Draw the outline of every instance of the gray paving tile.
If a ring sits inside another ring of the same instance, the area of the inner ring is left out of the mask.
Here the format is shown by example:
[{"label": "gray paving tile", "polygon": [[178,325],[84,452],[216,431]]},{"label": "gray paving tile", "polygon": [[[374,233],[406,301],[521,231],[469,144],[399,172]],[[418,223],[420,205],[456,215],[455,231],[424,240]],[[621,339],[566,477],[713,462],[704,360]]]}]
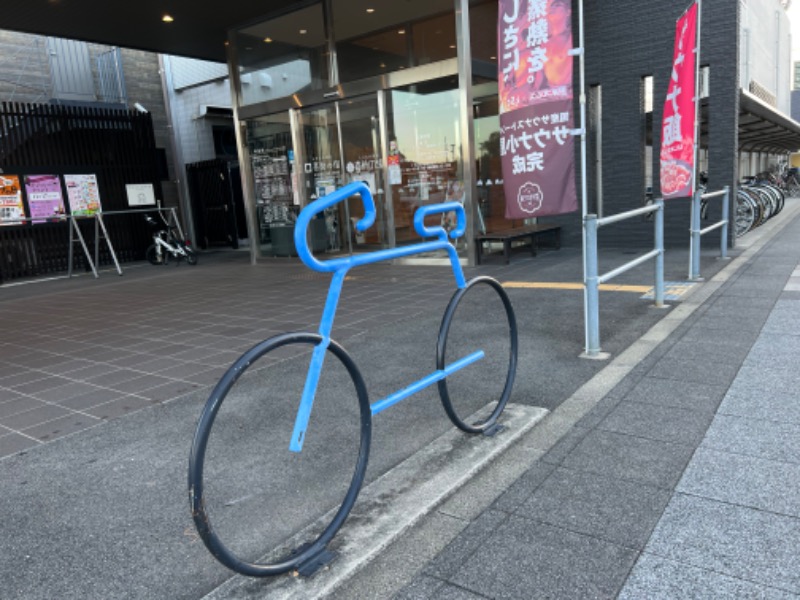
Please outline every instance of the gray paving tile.
[{"label": "gray paving tile", "polygon": [[86,393],[66,399],[54,401],[54,403],[69,409],[77,411],[82,411],[89,408],[110,402],[124,396],[125,394],[104,388],[99,388],[97,391]]},{"label": "gray paving tile", "polygon": [[9,434],[0,436],[0,458],[10,456],[33,447],[39,445],[38,441],[27,436],[15,432]]},{"label": "gray paving tile", "polygon": [[435,598],[437,600],[481,600],[487,597],[479,595],[430,577],[423,576],[414,580],[414,581],[392,597],[392,600],[431,600]]},{"label": "gray paving tile", "polygon": [[776,391],[767,383],[759,386],[759,382],[737,378],[719,408],[720,414],[737,416],[763,420],[772,420],[780,422],[800,424],[800,404],[797,400],[798,396],[796,391]]},{"label": "gray paving tile", "polygon": [[742,365],[736,379],[731,386],[732,390],[749,393],[754,404],[760,402],[761,398],[773,394],[788,395],[797,394],[797,379],[795,369],[780,369],[774,368],[770,365],[755,365],[747,361]]},{"label": "gray paving tile", "polygon": [[110,387],[128,381],[142,377],[143,373],[138,370],[126,368],[118,368],[106,364],[104,371],[88,377],[86,381],[94,385],[104,387]]},{"label": "gray paving tile", "polygon": [[153,401],[134,395],[126,395],[105,403],[86,408],[84,412],[93,416],[99,419],[111,419],[119,417],[153,405]]},{"label": "gray paving tile", "polygon": [[442,579],[447,579],[460,568],[464,561],[475,551],[480,548],[502,523],[508,518],[507,514],[491,510],[487,510],[465,528],[466,529],[433,560],[424,569],[425,574]]},{"label": "gray paving tile", "polygon": [[664,358],[655,365],[648,374],[650,377],[699,383],[709,385],[729,385],[735,378],[739,368],[739,364],[734,365],[719,363],[700,362],[687,358],[676,358],[670,359]]},{"label": "gray paving tile", "polygon": [[599,429],[617,432],[650,439],[689,445],[699,444],[713,418],[713,414],[709,412],[631,402],[624,400],[598,425]]},{"label": "gray paving tile", "polygon": [[572,531],[597,537],[621,546],[638,549],[643,548],[671,495],[670,491],[601,475],[558,468],[514,511],[518,514]]},{"label": "gray paving tile", "polygon": [[672,379],[667,380],[656,377],[644,377],[624,398],[629,401],[666,407],[682,408],[703,411],[714,412],[725,395],[728,385],[712,385],[704,383],[684,381]]},{"label": "gray paving tile", "polygon": [[645,553],[640,557],[616,600],[669,599],[745,598],[755,600],[796,600],[798,596],[779,589],[756,584],[736,577],[725,576],[712,570],[698,568]]},{"label": "gray paving tile", "polygon": [[595,538],[578,534],[528,519],[512,516],[505,522],[471,555],[449,580],[452,584],[491,598],[613,598],[622,585],[638,553]]},{"label": "gray paving tile", "polygon": [[516,510],[545,480],[556,467],[540,460],[535,463],[527,472],[520,477],[492,504],[491,509],[499,511],[510,512]]},{"label": "gray paving tile", "polygon": [[50,377],[52,377],[45,372],[38,370],[29,369],[22,367],[17,367],[13,374],[10,374],[0,380],[0,386],[7,388],[14,388]]},{"label": "gray paving tile", "polygon": [[69,379],[63,377],[46,375],[46,376],[28,382],[10,386],[16,391],[25,394],[35,394],[70,383]]},{"label": "gray paving tile", "polygon": [[64,402],[74,397],[95,393],[103,389],[97,386],[81,382],[72,382],[65,385],[50,389],[36,394],[35,398],[45,401],[63,405]]},{"label": "gray paving tile", "polygon": [[160,386],[174,382],[174,380],[156,375],[151,374],[141,375],[132,379],[127,379],[124,381],[107,384],[108,387],[116,391],[127,393],[137,393]]},{"label": "gray paving tile", "polygon": [[591,430],[582,427],[574,426],[551,447],[541,460],[552,465],[560,465],[564,460],[584,438],[588,435]]},{"label": "gray paving tile", "polygon": [[764,367],[769,367],[776,370],[785,369],[795,370],[797,365],[797,358],[800,353],[800,336],[777,333],[763,333],[753,346],[748,356],[747,365],[755,368]]},{"label": "gray paving tile", "polygon": [[703,440],[702,447],[767,459],[771,459],[796,464],[800,463],[800,425],[796,424],[728,415],[717,415]]},{"label": "gray paving tile", "polygon": [[17,430],[21,430],[55,419],[70,414],[70,411],[58,406],[50,404],[44,404],[30,410],[5,417],[0,417],[0,424],[11,429]]},{"label": "gray paving tile", "polygon": [[786,590],[796,594],[800,592],[800,519],[682,494],[675,494],[647,545],[646,551],[669,559],[729,576],[744,579],[758,584]]},{"label": "gray paving tile", "polygon": [[743,341],[731,340],[724,343],[707,340],[682,340],[677,343],[667,352],[666,357],[670,359],[691,359],[700,362],[735,364],[741,364],[749,353],[751,346],[750,341]]},{"label": "gray paving tile", "polygon": [[87,428],[99,423],[101,420],[86,414],[73,413],[23,430],[24,434],[43,442],[50,441]]},{"label": "gray paving tile", "polygon": [[733,504],[742,505],[782,514],[800,517],[800,463],[789,463],[712,450],[700,447],[696,452],[677,488],[681,492],[709,498]]},{"label": "gray paving tile", "polygon": [[160,402],[165,402],[187,394],[202,388],[200,384],[193,383],[185,381],[172,381],[163,385],[141,391],[137,395],[141,396],[150,400]]},{"label": "gray paving tile", "polygon": [[564,467],[608,475],[615,478],[639,482],[671,490],[677,483],[693,452],[693,447],[652,440],[611,432],[595,430],[589,433],[565,459],[562,463]]}]

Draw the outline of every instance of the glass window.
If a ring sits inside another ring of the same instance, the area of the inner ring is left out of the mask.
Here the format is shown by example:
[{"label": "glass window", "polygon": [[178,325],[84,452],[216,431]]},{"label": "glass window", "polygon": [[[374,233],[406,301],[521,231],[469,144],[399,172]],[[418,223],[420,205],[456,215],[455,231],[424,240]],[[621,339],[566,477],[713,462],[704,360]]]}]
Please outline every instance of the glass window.
[{"label": "glass window", "polygon": [[445,78],[392,90],[387,96],[389,167],[389,183],[391,188],[396,244],[420,241],[413,227],[413,216],[417,208],[423,205],[451,200],[464,201],[465,183],[461,177],[460,166],[459,107],[457,78]]},{"label": "glass window", "polygon": [[299,10],[239,30],[233,37],[240,68],[242,106],[281,98],[306,90],[320,89],[328,86],[329,73],[325,26],[321,4],[315,4]]},{"label": "glass window", "polygon": [[350,0],[333,0],[333,28],[336,41],[337,64],[341,82],[348,82],[410,67],[456,57],[454,0],[408,0],[392,3],[376,3],[370,8]]}]

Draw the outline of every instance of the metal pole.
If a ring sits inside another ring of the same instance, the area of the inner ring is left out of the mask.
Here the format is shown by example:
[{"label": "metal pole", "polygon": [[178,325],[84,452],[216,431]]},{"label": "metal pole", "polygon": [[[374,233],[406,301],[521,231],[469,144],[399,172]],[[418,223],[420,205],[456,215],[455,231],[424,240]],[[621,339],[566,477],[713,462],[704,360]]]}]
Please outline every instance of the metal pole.
[{"label": "metal pole", "polygon": [[692,197],[691,212],[691,221],[690,234],[691,238],[690,245],[690,265],[689,280],[696,280],[700,278],[700,253],[701,245],[700,222],[700,211],[702,191],[698,190]]},{"label": "metal pole", "polygon": [[585,281],[586,315],[587,315],[586,326],[587,341],[585,349],[586,357],[596,357],[600,352],[599,327],[598,259],[597,246],[597,215],[589,214],[584,218],[585,246],[585,259],[584,263]]},{"label": "metal pole", "polygon": [[721,229],[721,259],[727,259],[728,232],[729,224],[729,212],[730,190],[730,186],[724,186],[725,194],[723,198],[722,216],[722,220],[725,224]]},{"label": "metal pole", "polygon": [[[588,206],[586,167],[586,106],[585,83],[584,17],[584,9],[583,0],[578,0],[579,12],[579,70],[580,90],[579,103],[580,101],[581,159],[581,213],[583,225],[582,238],[584,265],[584,310],[585,332],[585,346],[589,355],[590,342],[589,275],[586,270],[588,264],[587,255],[587,228]],[[595,278],[597,274],[596,267],[596,226],[595,229]],[[595,346],[599,353],[599,331],[598,340]],[[595,297],[598,292],[595,288]]]},{"label": "metal pole", "polygon": [[664,202],[663,198],[657,198],[654,203],[659,207],[656,212],[654,221],[655,249],[659,253],[655,260],[655,306],[660,308],[664,306]]},{"label": "metal pole", "polygon": [[702,9],[702,0],[696,0],[698,9],[697,14],[696,42],[695,55],[695,110],[694,133],[693,159],[692,182],[691,190],[696,188],[696,180],[699,149],[700,102],[700,64]]}]

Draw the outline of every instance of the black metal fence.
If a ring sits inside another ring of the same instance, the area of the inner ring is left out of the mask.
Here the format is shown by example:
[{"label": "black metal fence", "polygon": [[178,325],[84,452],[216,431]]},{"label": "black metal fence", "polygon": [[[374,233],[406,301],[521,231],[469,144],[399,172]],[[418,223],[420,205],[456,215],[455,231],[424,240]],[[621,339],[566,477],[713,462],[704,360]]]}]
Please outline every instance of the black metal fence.
[{"label": "black metal fence", "polygon": [[[162,197],[151,114],[134,111],[87,107],[1,102],[0,107],[0,171],[6,175],[18,175],[21,183],[26,175],[58,175],[62,185],[62,196],[66,199],[63,174],[96,175],[103,211],[119,211],[129,209],[125,184],[152,184],[157,199]],[[0,225],[0,282],[14,279],[47,275],[66,271],[68,267],[69,239],[69,222],[62,221],[13,225]],[[110,215],[104,220],[120,263],[144,259],[144,252],[150,241],[149,230],[140,214]],[[95,228],[93,220],[79,221],[88,244],[93,245]],[[101,244],[100,265],[113,264],[105,244]],[[86,266],[80,246],[75,247],[75,267],[79,269]],[[26,214],[32,215],[23,184],[23,198]],[[65,208],[69,213],[69,206],[65,199]]]}]

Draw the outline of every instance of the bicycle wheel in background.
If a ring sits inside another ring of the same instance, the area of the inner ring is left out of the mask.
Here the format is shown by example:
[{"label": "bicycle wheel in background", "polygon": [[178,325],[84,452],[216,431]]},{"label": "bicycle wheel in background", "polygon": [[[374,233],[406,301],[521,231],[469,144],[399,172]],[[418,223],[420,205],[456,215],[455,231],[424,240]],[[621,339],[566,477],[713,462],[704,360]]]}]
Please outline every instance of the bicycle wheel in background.
[{"label": "bicycle wheel in background", "polygon": [[169,253],[163,250],[159,253],[155,243],[147,248],[146,253],[146,258],[150,264],[155,265],[166,265],[169,261]]},{"label": "bicycle wheel in background", "polygon": [[478,350],[485,352],[483,358],[451,374],[438,382],[439,394],[447,415],[458,428],[469,433],[483,433],[491,429],[507,404],[511,394],[516,373],[518,346],[516,318],[509,298],[500,283],[490,277],[481,276],[471,279],[464,288],[456,291],[449,303],[442,320],[437,345],[436,370],[445,370],[456,361]]},{"label": "bicycle wheel in background", "polygon": [[302,452],[291,452],[288,447],[312,349],[323,340],[314,333],[288,333],[261,342],[241,356],[222,377],[206,403],[197,427],[190,454],[188,480],[191,512],[197,531],[211,554],[224,565],[241,574],[258,577],[276,575],[301,568],[324,551],[351,511],[365,476],[371,439],[371,412],[366,388],[359,370],[345,350],[335,342],[330,343],[325,364]]},{"label": "bicycle wheel in background", "polygon": [[756,219],[756,207],[755,202],[741,187],[737,192],[735,207],[735,233],[736,237],[740,237],[749,231],[753,226]]},{"label": "bicycle wheel in background", "polygon": [[183,246],[186,254],[185,256],[186,262],[190,265],[196,265],[198,261],[197,254],[194,250],[187,246]]}]

